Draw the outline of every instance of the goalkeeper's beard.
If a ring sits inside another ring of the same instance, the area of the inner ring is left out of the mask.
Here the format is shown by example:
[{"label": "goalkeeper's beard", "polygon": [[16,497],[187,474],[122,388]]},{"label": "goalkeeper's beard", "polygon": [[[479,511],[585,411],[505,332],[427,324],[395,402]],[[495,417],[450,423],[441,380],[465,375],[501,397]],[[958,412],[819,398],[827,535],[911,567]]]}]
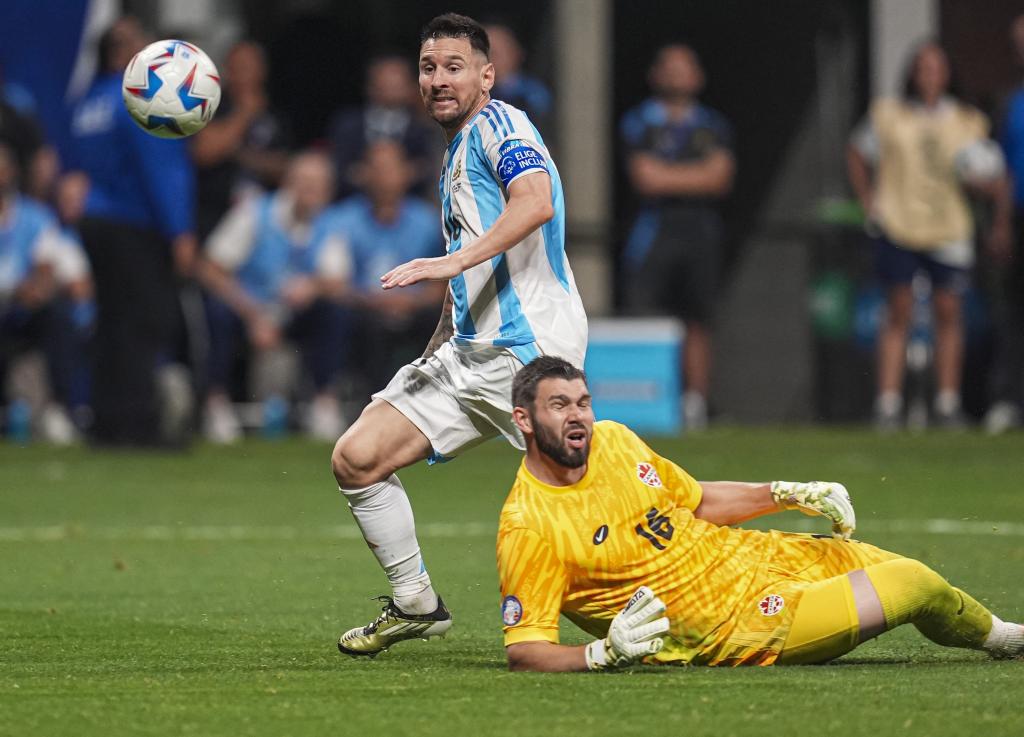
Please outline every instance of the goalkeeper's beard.
[{"label": "goalkeeper's beard", "polygon": [[551,432],[542,424],[538,422],[536,417],[531,416],[535,439],[539,450],[560,465],[567,468],[579,468],[587,463],[590,447],[590,441],[589,436],[581,449],[570,449],[565,446],[564,439]]}]

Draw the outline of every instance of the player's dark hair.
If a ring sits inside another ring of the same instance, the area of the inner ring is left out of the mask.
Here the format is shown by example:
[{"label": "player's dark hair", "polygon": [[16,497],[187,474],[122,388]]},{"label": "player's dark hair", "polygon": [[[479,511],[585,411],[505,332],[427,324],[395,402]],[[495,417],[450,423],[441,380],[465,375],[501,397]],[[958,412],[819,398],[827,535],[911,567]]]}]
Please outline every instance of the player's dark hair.
[{"label": "player's dark hair", "polygon": [[489,59],[490,47],[489,37],[482,25],[470,17],[455,13],[445,13],[434,18],[423,27],[420,36],[421,45],[429,39],[452,38],[464,38],[469,41],[471,48],[482,53]]},{"label": "player's dark hair", "polygon": [[925,39],[917,44],[907,57],[904,67],[901,90],[905,102],[922,102],[915,78],[919,60],[925,50],[929,48],[934,48],[940,51],[945,57],[948,70],[948,80],[945,94],[954,98],[963,99],[962,91],[952,61],[949,49],[935,39]]},{"label": "player's dark hair", "polygon": [[543,379],[557,378],[569,381],[580,379],[586,382],[585,372],[560,357],[544,355],[535,359],[518,371],[513,380],[512,393],[512,401],[513,407],[531,407],[536,398],[538,385]]}]

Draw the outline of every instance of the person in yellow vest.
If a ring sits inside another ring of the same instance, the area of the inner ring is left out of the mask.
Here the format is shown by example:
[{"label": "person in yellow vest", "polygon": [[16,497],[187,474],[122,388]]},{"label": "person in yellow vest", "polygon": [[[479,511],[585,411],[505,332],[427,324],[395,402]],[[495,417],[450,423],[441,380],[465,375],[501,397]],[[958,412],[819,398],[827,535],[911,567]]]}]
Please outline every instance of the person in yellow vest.
[{"label": "person in yellow vest", "polygon": [[[758,665],[817,663],[835,658],[889,629],[909,622],[938,645],[984,650],[996,657],[1024,656],[1024,626],[1003,621],[920,562],[847,538],[857,524],[848,494],[842,484],[822,482],[697,482],[675,463],[656,454],[626,426],[608,421],[595,422],[584,372],[558,357],[540,356],[518,372],[513,381],[513,419],[525,438],[526,453],[500,517],[497,551],[506,652],[511,669],[554,672],[615,669],[637,663],[683,665]],[[784,508],[822,515],[832,522],[835,537],[739,529],[728,526]],[[587,645],[571,646],[559,644],[559,616],[563,615],[595,639]]]},{"label": "person in yellow vest", "polygon": [[982,113],[951,95],[951,69],[948,55],[937,43],[927,41],[912,54],[901,99],[878,98],[852,137],[847,154],[849,181],[876,235],[877,271],[887,296],[887,312],[878,340],[878,366],[875,417],[879,429],[896,429],[901,421],[906,342],[913,304],[911,281],[917,272],[926,272],[931,282],[934,319],[936,394],[933,410],[936,424],[953,427],[961,425],[960,390],[964,340],[961,313],[962,296],[969,283],[969,273],[974,261],[974,222],[968,200],[968,189],[994,202],[993,225],[989,238],[989,246],[997,250],[1009,243],[1011,235],[1010,193],[1002,153],[989,137],[990,123]]}]

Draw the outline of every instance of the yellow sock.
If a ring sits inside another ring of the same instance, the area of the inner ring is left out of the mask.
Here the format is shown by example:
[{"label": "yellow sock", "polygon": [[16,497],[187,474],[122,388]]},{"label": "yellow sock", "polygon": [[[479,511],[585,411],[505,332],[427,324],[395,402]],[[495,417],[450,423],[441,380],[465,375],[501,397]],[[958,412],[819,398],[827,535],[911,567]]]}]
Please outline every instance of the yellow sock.
[{"label": "yellow sock", "polygon": [[900,558],[864,568],[881,600],[888,629],[911,622],[924,636],[940,645],[976,649],[982,649],[993,625],[992,613],[972,597],[951,585],[937,573],[919,561],[907,558]]}]

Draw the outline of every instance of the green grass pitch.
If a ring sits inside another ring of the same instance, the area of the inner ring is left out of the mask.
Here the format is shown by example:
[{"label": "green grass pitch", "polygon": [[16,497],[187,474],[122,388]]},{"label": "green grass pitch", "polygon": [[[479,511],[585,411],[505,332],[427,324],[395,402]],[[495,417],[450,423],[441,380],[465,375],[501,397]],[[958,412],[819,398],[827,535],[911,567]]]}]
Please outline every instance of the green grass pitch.
[{"label": "green grass pitch", "polygon": [[[350,661],[334,649],[339,631],[373,618],[379,605],[369,599],[387,587],[331,481],[328,447],[295,440],[272,444],[253,441],[232,449],[197,448],[186,455],[118,454],[0,445],[0,735],[480,735],[844,735],[1024,735],[1024,662],[991,662],[977,653],[939,649],[908,628],[890,633],[829,666],[751,669],[638,669],[618,674],[514,675],[505,670],[494,557],[494,534],[500,505],[519,461],[514,451],[494,441],[441,468],[411,468],[402,475],[417,512],[425,558],[437,586],[454,612],[456,625],[446,641],[408,642],[373,661]],[[841,479],[855,496],[861,538],[921,559],[1007,617],[1024,617],[1024,434],[990,439],[975,434],[878,437],[865,431],[780,429],[719,429],[700,437],[651,442],[701,479]],[[825,529],[795,512],[772,520],[781,529]],[[581,635],[566,623],[562,641],[583,642]]]}]

